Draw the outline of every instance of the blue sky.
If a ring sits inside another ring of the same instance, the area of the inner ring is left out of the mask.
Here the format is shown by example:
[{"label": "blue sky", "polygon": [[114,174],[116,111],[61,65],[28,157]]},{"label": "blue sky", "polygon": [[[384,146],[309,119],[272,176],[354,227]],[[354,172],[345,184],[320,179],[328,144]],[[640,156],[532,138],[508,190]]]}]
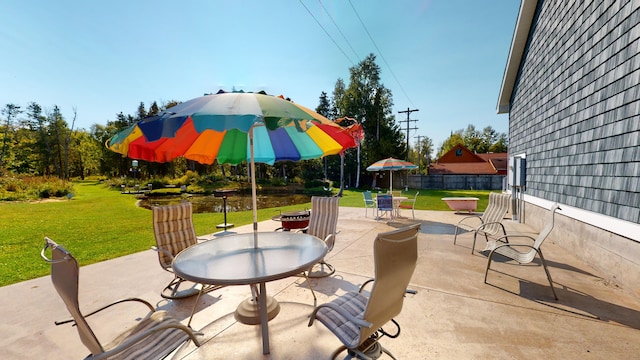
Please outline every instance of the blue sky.
[{"label": "blue sky", "polygon": [[0,2],[0,107],[11,102],[24,107],[33,100],[48,111],[57,104],[68,121],[73,118],[73,108],[77,110],[76,128],[89,129],[92,124],[105,124],[119,113],[134,114],[141,100],[148,107],[152,101],[186,100],[220,90],[264,91],[276,95],[284,95],[305,106],[315,108],[322,90],[331,95],[337,79],[349,80],[349,69],[371,53],[376,54],[383,84],[393,92],[395,120],[406,120],[406,114],[397,113],[408,108],[420,110],[411,114],[412,126],[419,128],[410,132],[411,144],[415,143],[417,135],[431,137],[436,150],[451,132],[474,124],[478,130],[490,125],[499,132],[508,132],[508,116],[496,114],[496,105],[520,3],[516,0],[300,0],[205,1],[129,0],[92,1],[6,0]]}]

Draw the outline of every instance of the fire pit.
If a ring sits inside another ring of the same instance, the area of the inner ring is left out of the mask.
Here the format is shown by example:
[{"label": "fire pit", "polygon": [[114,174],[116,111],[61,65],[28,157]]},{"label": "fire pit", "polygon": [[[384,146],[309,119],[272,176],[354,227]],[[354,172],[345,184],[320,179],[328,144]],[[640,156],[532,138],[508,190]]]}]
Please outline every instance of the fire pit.
[{"label": "fire pit", "polygon": [[295,211],[283,212],[279,215],[272,217],[272,220],[281,222],[283,226],[275,230],[291,231],[292,230],[306,228],[309,224],[310,214],[310,210],[305,210],[303,211]]}]

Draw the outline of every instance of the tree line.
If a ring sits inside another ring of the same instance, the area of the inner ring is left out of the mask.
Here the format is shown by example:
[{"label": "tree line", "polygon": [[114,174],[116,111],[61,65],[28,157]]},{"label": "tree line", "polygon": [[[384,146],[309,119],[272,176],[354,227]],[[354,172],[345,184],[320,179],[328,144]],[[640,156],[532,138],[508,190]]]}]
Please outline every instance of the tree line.
[{"label": "tree line", "polygon": [[[235,166],[215,164],[207,166],[180,158],[166,164],[139,161],[139,168],[132,170],[131,161],[105,148],[105,142],[119,131],[146,117],[154,115],[181,102],[173,100],[160,104],[154,102],[148,107],[141,101],[135,114],[119,113],[105,125],[95,124],[88,129],[75,129],[77,110],[73,109],[71,118],[65,118],[57,105],[47,111],[35,102],[28,103],[25,107],[15,104],[6,104],[0,113],[0,173],[56,176],[62,179],[81,178],[88,176],[133,176],[135,170],[139,176],[182,176],[188,169],[202,174],[219,173],[223,176],[246,176],[246,163]],[[374,175],[365,171],[366,166],[378,160],[389,157],[407,158],[419,165],[423,173],[432,160],[433,144],[429,137],[421,137],[412,148],[407,149],[403,134],[393,112],[393,95],[380,81],[380,70],[373,53],[351,68],[348,81],[338,78],[330,97],[324,90],[320,95],[316,111],[330,119],[347,118],[342,125],[356,120],[363,126],[365,136],[358,148],[346,150],[343,158],[336,156],[301,162],[283,162],[270,166],[258,164],[255,176],[259,179],[281,178],[303,182],[316,179],[329,179],[337,183],[342,177],[347,187],[361,187],[370,185]],[[472,124],[467,129],[453,132],[438,151],[438,156],[460,143],[477,152],[506,151],[507,139],[505,134],[498,134],[490,126],[478,132]]]}]

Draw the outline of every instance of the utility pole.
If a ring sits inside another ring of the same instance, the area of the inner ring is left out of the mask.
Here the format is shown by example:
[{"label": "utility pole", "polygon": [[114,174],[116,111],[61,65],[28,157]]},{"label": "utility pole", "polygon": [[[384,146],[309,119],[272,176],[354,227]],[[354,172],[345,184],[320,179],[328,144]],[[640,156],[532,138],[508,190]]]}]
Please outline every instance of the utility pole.
[{"label": "utility pole", "polygon": [[[410,115],[412,112],[416,112],[420,110],[418,109],[410,109],[408,106],[407,110],[403,111],[398,111],[398,113],[406,113],[407,115],[407,119],[399,122],[403,122],[406,121],[406,128],[407,144],[406,149],[407,153],[406,156],[406,160],[409,161],[409,144],[410,130],[416,130],[419,128],[415,127],[411,128],[410,125],[411,121],[416,122],[419,120],[412,120],[410,119]],[[405,190],[409,189],[408,188],[408,179],[409,175],[407,170],[406,177]]]},{"label": "utility pole", "polygon": [[410,125],[411,122],[416,122],[419,120],[412,120],[410,119],[410,115],[412,112],[416,112],[420,110],[418,109],[413,109],[407,108],[407,110],[402,111],[398,111],[398,113],[405,113],[407,114],[407,118],[408,119],[399,121],[400,122],[406,122],[406,126],[407,146],[407,156],[406,160],[409,161],[409,134],[410,130],[416,130],[419,128],[415,127],[411,128]]},{"label": "utility pole", "polygon": [[426,138],[426,136],[425,136],[418,135],[413,138],[417,138],[418,156],[418,160],[419,174],[421,174],[421,139]]}]

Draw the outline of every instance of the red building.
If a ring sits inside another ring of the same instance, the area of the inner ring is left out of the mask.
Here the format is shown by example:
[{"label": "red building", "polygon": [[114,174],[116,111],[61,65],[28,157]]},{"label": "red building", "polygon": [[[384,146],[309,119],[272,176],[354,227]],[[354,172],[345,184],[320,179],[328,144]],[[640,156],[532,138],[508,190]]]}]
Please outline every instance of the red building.
[{"label": "red building", "polygon": [[430,164],[428,170],[430,175],[507,175],[507,153],[491,153],[477,154],[471,151],[462,145],[457,145],[442,156],[434,163]]}]

